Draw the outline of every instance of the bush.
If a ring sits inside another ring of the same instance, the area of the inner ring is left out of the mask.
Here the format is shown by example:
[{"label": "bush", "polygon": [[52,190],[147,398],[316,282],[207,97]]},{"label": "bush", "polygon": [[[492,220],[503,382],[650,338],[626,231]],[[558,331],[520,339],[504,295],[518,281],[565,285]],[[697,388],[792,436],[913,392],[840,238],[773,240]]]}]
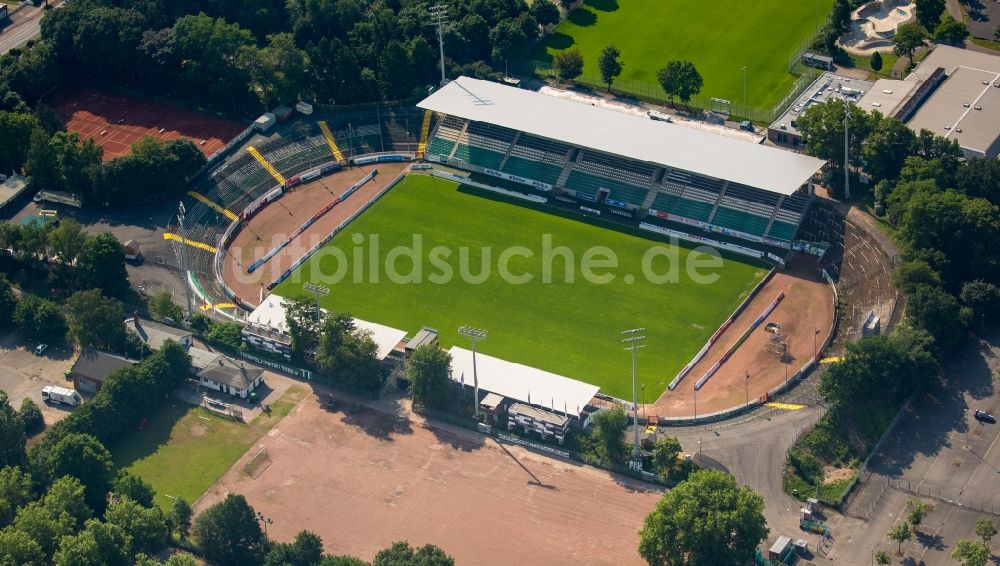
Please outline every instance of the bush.
[{"label": "bush", "polygon": [[33,435],[42,431],[45,427],[43,416],[37,404],[31,398],[25,398],[22,402],[18,415],[24,425],[25,431],[28,435]]},{"label": "bush", "polygon": [[242,337],[241,335],[242,327],[239,323],[213,323],[206,336],[210,340],[215,341],[234,349],[240,349],[242,345]]}]

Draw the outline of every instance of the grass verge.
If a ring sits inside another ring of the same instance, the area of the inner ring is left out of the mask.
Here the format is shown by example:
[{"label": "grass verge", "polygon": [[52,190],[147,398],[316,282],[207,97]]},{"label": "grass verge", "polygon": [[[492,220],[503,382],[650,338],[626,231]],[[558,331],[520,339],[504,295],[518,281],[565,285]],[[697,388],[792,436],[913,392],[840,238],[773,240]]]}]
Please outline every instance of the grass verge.
[{"label": "grass verge", "polygon": [[260,438],[281,420],[307,393],[301,386],[293,386],[271,405],[271,415],[262,414],[249,423],[236,422],[199,406],[192,406],[172,396],[158,412],[151,416],[143,430],[135,432],[114,447],[112,453],[116,468],[125,468],[150,483],[156,492],[155,503],[168,510],[172,502],[171,496],[181,497],[192,503],[223,475]]}]

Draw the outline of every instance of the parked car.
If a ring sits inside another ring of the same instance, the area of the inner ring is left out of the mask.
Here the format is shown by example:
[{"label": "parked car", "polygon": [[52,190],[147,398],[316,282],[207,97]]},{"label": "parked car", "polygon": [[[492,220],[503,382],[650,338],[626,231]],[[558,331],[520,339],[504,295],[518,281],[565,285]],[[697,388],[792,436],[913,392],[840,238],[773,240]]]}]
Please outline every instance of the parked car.
[{"label": "parked car", "polygon": [[43,355],[48,348],[47,344],[41,343],[43,344],[39,344],[34,348],[33,353],[37,356],[39,356]]},{"label": "parked car", "polygon": [[981,410],[976,410],[974,414],[975,419],[981,422],[994,424],[997,422],[996,417],[989,413],[985,411]]}]

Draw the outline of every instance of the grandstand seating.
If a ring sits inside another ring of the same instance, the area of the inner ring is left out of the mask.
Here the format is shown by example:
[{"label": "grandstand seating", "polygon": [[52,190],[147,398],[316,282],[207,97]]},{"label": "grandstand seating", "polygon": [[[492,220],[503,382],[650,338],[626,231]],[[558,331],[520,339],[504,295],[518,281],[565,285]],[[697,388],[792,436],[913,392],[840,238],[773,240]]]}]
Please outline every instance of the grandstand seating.
[{"label": "grandstand seating", "polygon": [[475,146],[459,143],[452,158],[480,166],[485,168],[498,169],[503,161],[505,154]]},{"label": "grandstand seating", "polygon": [[716,211],[711,223],[715,225],[758,236],[763,236],[767,228],[769,222],[769,218],[764,217],[738,210],[721,206],[719,206]]},{"label": "grandstand seating", "polygon": [[518,136],[516,143],[512,146],[508,158],[501,168],[504,172],[554,185],[560,177],[566,158],[572,147],[565,144],[540,138],[526,134]]},{"label": "grandstand seating", "polygon": [[781,221],[775,220],[772,225],[767,235],[771,238],[779,240],[790,241],[794,238],[797,228],[795,224],[791,224]]}]

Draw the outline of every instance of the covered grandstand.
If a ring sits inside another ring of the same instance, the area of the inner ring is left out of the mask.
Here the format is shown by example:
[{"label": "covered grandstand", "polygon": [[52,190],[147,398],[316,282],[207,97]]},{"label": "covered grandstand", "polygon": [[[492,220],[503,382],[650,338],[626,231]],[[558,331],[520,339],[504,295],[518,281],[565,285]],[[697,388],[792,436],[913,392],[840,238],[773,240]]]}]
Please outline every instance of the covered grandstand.
[{"label": "covered grandstand", "polygon": [[678,125],[657,121],[482,80],[460,77],[417,104],[440,115],[424,155],[429,160],[521,183],[537,190],[563,193],[585,203],[598,203],[664,222],[673,222],[787,249],[795,237],[813,194],[808,180],[825,164],[822,160]]}]

